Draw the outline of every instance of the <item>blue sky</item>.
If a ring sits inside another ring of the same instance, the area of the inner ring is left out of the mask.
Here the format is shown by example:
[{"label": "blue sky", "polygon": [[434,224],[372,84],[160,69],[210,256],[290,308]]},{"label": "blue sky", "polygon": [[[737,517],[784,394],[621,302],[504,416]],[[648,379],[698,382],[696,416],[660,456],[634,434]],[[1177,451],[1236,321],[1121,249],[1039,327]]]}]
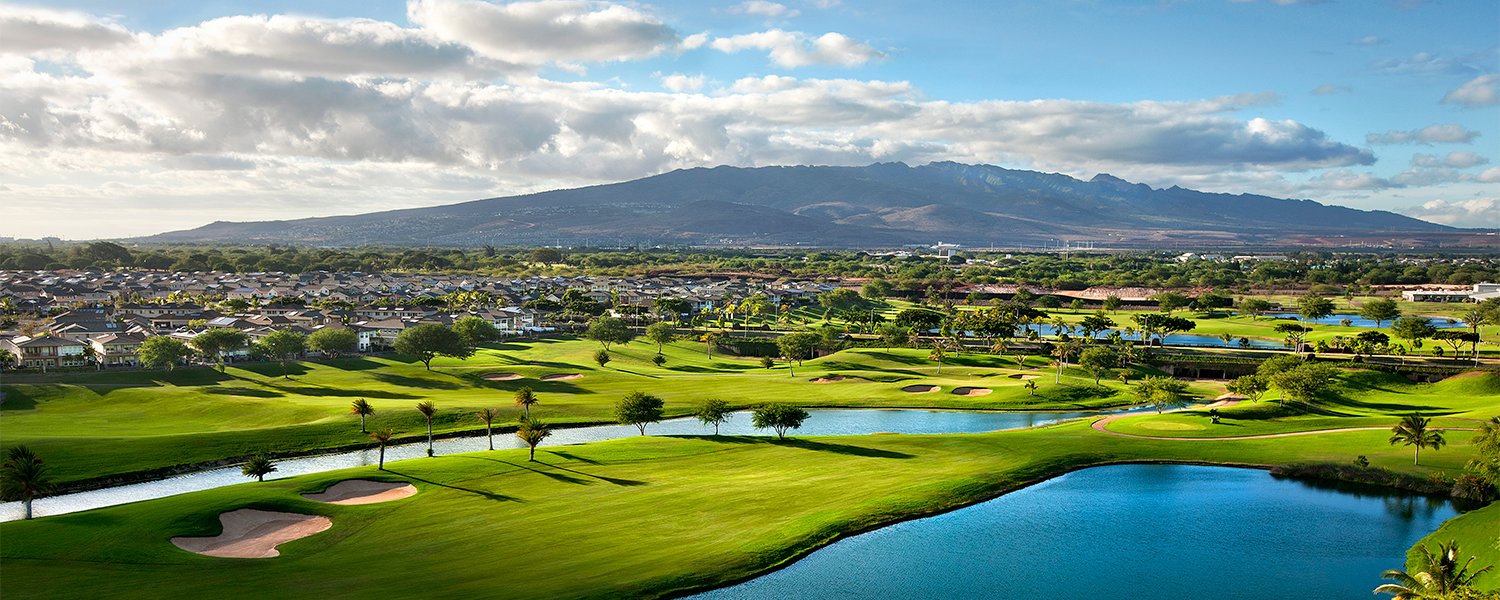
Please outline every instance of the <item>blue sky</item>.
[{"label": "blue sky", "polygon": [[[1350,1],[958,2],[831,1],[502,3],[477,0],[413,0],[409,2],[52,2],[45,5],[0,4],[0,198],[22,216],[0,223],[0,236],[113,237],[195,226],[214,220],[253,220],[362,212],[628,179],[700,164],[864,164],[878,160],[982,162],[1089,177],[1103,171],[1146,184],[1305,198],[1367,209],[1392,210],[1453,225],[1500,227],[1500,74],[1500,4],[1489,2]],[[81,209],[63,219],[53,209],[61,203]]]}]

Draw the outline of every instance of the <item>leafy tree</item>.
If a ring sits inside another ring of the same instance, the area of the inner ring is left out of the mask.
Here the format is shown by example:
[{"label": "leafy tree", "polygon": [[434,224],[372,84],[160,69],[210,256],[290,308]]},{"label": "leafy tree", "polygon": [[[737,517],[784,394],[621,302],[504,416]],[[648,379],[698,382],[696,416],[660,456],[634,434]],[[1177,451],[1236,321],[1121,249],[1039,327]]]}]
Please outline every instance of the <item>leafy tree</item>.
[{"label": "leafy tree", "polygon": [[882,279],[874,279],[867,282],[862,286],[861,295],[866,299],[872,301],[877,301],[882,300],[889,296],[892,291],[892,287],[890,283]]},{"label": "leafy tree", "polygon": [[1080,365],[1094,375],[1096,386],[1099,385],[1100,379],[1111,371],[1119,362],[1118,354],[1112,349],[1104,346],[1097,346],[1086,349],[1080,354],[1079,361]]},{"label": "leafy tree", "polygon": [[535,462],[535,449],[545,439],[551,435],[550,427],[540,420],[523,417],[520,421],[515,435],[529,447],[529,461]]},{"label": "leafy tree", "polygon": [[7,449],[0,463],[0,500],[9,501],[21,501],[23,508],[23,519],[30,520],[33,516],[32,506],[35,499],[47,495],[56,489],[48,468],[43,460],[25,445],[19,445]]},{"label": "leafy tree", "polygon": [[1269,383],[1266,377],[1256,374],[1251,374],[1238,377],[1227,385],[1226,389],[1232,393],[1242,396],[1254,402],[1258,402],[1269,389]]},{"label": "leafy tree", "polygon": [[468,315],[455,320],[451,328],[465,346],[475,346],[498,339],[500,335],[499,330],[490,322],[475,315]]},{"label": "leafy tree", "polygon": [[366,418],[375,412],[375,408],[366,400],[361,398],[351,402],[350,414],[357,414],[360,418],[362,433],[367,433],[366,426]]},{"label": "leafy tree", "polygon": [[1160,310],[1165,313],[1170,314],[1178,309],[1187,307],[1192,304],[1192,299],[1180,293],[1174,292],[1164,292],[1152,295],[1149,299],[1156,301]]},{"label": "leafy tree", "polygon": [[854,290],[847,288],[837,288],[818,295],[819,304],[825,308],[836,310],[850,310],[863,305],[864,299]]},{"label": "leafy tree", "polygon": [[1337,373],[1336,369],[1323,363],[1310,362],[1277,373],[1270,378],[1270,383],[1282,392],[1283,396],[1304,402],[1311,402],[1328,389]]},{"label": "leafy tree", "polygon": [[1143,379],[1138,383],[1133,391],[1134,395],[1143,403],[1154,406],[1160,415],[1165,408],[1176,408],[1188,405],[1187,387],[1185,383],[1169,377],[1157,376],[1151,376]]},{"label": "leafy tree", "polygon": [[1398,317],[1393,323],[1391,329],[1393,334],[1398,338],[1409,341],[1413,349],[1420,348],[1422,340],[1433,336],[1437,331],[1428,318],[1416,316]]},{"label": "leafy tree", "polygon": [[591,319],[584,337],[601,343],[603,349],[607,351],[610,345],[615,343],[626,344],[635,337],[624,320],[616,317],[601,316]]},{"label": "leafy tree", "polygon": [[379,450],[379,455],[378,470],[384,470],[383,466],[384,456],[386,446],[394,437],[394,431],[390,428],[386,428],[369,433],[369,437],[378,444]]},{"label": "leafy tree", "polygon": [[[813,332],[795,332],[780,336],[776,341],[777,346],[782,355],[790,361],[794,361],[800,366],[805,359],[812,358],[817,349],[823,342],[822,337]],[[795,377],[791,364],[789,363],[789,372]]]},{"label": "leafy tree", "polygon": [[212,328],[195,336],[191,341],[191,345],[197,349],[199,353],[215,362],[222,373],[225,369],[223,353],[233,351],[245,347],[248,343],[248,337],[244,332],[229,328]]},{"label": "leafy tree", "polygon": [[679,321],[682,315],[691,311],[692,307],[691,303],[684,299],[671,297],[659,297],[652,300],[653,311],[658,315],[670,315],[673,321]]},{"label": "leafy tree", "polygon": [[168,336],[156,336],[145,339],[137,349],[136,353],[141,364],[151,369],[163,369],[172,370],[178,363],[191,354],[191,350],[181,342]]},{"label": "leafy tree", "polygon": [[660,322],[649,325],[645,329],[645,338],[649,341],[658,345],[658,356],[662,353],[664,346],[676,340],[677,337],[675,327],[668,323],[664,322]]},{"label": "leafy tree", "polygon": [[547,265],[563,263],[563,256],[560,250],[553,248],[537,248],[530,251],[528,258],[530,262]]},{"label": "leafy tree", "polygon": [[1482,596],[1459,596],[1454,594],[1471,591],[1474,580],[1481,574],[1490,570],[1493,566],[1486,566],[1470,571],[1477,557],[1473,556],[1464,559],[1456,542],[1451,540],[1439,545],[1436,552],[1426,545],[1418,546],[1416,559],[1410,562],[1417,570],[1389,570],[1382,573],[1382,578],[1394,580],[1395,583],[1380,585],[1373,592],[1377,594],[1391,594],[1398,600],[1443,599],[1454,599],[1462,597],[1478,598]]},{"label": "leafy tree", "polygon": [[1256,316],[1271,310],[1271,304],[1268,300],[1256,298],[1250,298],[1242,301],[1240,305],[1241,311]]},{"label": "leafy tree", "polygon": [[1473,438],[1471,442],[1477,454],[1476,458],[1469,461],[1466,467],[1481,477],[1493,488],[1500,488],[1500,417],[1492,417],[1487,421],[1482,423],[1477,434]]},{"label": "leafy tree", "polygon": [[522,418],[529,418],[529,410],[531,406],[537,404],[539,400],[533,389],[528,386],[522,386],[514,392],[514,405],[523,407],[524,414]]},{"label": "leafy tree", "polygon": [[257,345],[260,352],[278,361],[282,368],[284,378],[289,378],[289,373],[287,369],[287,362],[289,358],[305,351],[306,347],[306,335],[293,330],[287,329],[272,332],[263,338]]},{"label": "leafy tree", "polygon": [[885,344],[887,351],[894,347],[903,347],[909,344],[912,337],[910,329],[893,323],[880,326],[879,335],[881,341]]},{"label": "leafy tree", "polygon": [[947,317],[943,313],[929,309],[919,308],[912,308],[900,311],[892,322],[896,325],[922,331],[938,328]]},{"label": "leafy tree", "polygon": [[612,358],[609,352],[603,349],[598,349],[593,355],[593,359],[599,367],[603,367],[611,362]]},{"label": "leafy tree", "polygon": [[1359,316],[1374,321],[1376,328],[1380,328],[1382,322],[1391,321],[1399,317],[1401,313],[1397,301],[1389,298],[1378,298],[1366,302],[1359,308]]},{"label": "leafy tree", "polygon": [[1419,465],[1420,450],[1423,448],[1440,449],[1446,442],[1442,431],[1430,427],[1430,420],[1415,413],[1406,416],[1396,425],[1392,429],[1392,435],[1388,442],[1392,445],[1400,444],[1414,447],[1414,465]]},{"label": "leafy tree", "polygon": [[416,405],[416,409],[425,419],[427,426],[427,439],[429,447],[427,453],[429,457],[434,456],[433,441],[433,433],[432,422],[436,412],[435,403],[429,400],[421,402]]},{"label": "leafy tree", "polygon": [[1478,336],[1468,331],[1454,330],[1441,330],[1435,331],[1431,337],[1435,340],[1448,344],[1452,348],[1455,358],[1459,357],[1460,347],[1466,343],[1477,342]]},{"label": "leafy tree", "polygon": [[711,331],[703,333],[698,340],[705,343],[707,355],[711,360],[713,347],[721,336],[720,333]]},{"label": "leafy tree", "polygon": [[326,326],[310,334],[307,339],[307,345],[309,349],[318,351],[335,358],[343,354],[354,352],[358,347],[358,334],[352,330],[344,327]]},{"label": "leafy tree", "polygon": [[1106,316],[1102,312],[1084,317],[1077,326],[1082,333],[1086,341],[1092,343],[1096,334],[1110,329],[1116,326],[1116,322]]},{"label": "leafy tree", "polygon": [[706,426],[714,425],[714,435],[718,436],[720,425],[731,418],[732,410],[729,404],[723,400],[714,398],[705,400],[698,406],[694,414],[696,418]]},{"label": "leafy tree", "polygon": [[1112,313],[1117,312],[1119,308],[1124,304],[1122,300],[1118,295],[1109,294],[1103,301],[1102,306],[1104,310]]},{"label": "leafy tree", "polygon": [[1308,321],[1314,321],[1318,319],[1324,318],[1332,314],[1334,310],[1334,305],[1332,301],[1326,298],[1313,293],[1309,293],[1298,300],[1298,314]]},{"label": "leafy tree", "polygon": [[1132,320],[1136,322],[1141,334],[1141,341],[1148,344],[1155,335],[1167,335],[1174,332],[1189,331],[1196,327],[1196,322],[1190,319],[1155,313],[1132,314]]},{"label": "leafy tree", "polygon": [[264,482],[264,476],[277,470],[277,469],[270,458],[267,454],[261,453],[250,457],[242,467],[241,471],[244,476],[257,478],[257,481]]},{"label": "leafy tree", "polygon": [[480,410],[475,413],[475,418],[484,423],[485,427],[489,450],[494,450],[492,431],[492,426],[495,419],[499,417],[499,412],[492,408],[487,407]]},{"label": "leafy tree", "polygon": [[641,435],[645,435],[646,425],[658,422],[662,419],[664,402],[660,397],[637,391],[628,394],[616,404],[615,413],[617,420],[624,424],[635,425],[639,430]]},{"label": "leafy tree", "polygon": [[450,328],[439,324],[423,323],[404,330],[396,337],[393,347],[399,353],[417,358],[430,372],[432,360],[438,355],[461,359],[474,355],[474,348],[464,342],[462,338]]},{"label": "leafy tree", "polygon": [[792,405],[779,403],[771,403],[756,409],[752,412],[752,423],[755,428],[760,429],[770,428],[775,431],[779,439],[784,439],[786,432],[790,429],[798,429],[810,415],[806,410]]}]

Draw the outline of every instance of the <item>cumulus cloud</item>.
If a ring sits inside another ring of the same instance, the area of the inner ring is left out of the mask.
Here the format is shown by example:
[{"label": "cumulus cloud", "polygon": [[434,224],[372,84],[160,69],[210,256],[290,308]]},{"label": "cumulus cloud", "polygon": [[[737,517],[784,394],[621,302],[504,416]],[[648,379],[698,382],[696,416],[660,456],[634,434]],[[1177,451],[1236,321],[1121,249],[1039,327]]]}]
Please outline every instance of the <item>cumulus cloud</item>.
[{"label": "cumulus cloud", "polygon": [[491,58],[514,63],[533,64],[574,61],[597,62],[637,59],[652,55],[678,45],[678,34],[653,15],[631,6],[580,0],[559,0],[497,4],[476,0],[410,0],[407,9],[408,20],[442,39],[464,44]]},{"label": "cumulus cloud", "polygon": [[48,51],[108,47],[128,41],[132,36],[126,29],[118,25],[83,13],[14,6],[0,6],[0,54],[31,54]]},{"label": "cumulus cloud", "polygon": [[1453,151],[1444,156],[1417,153],[1412,156],[1411,164],[1415,167],[1442,167],[1458,169],[1468,168],[1489,163],[1489,159],[1473,152],[1463,151]]},{"label": "cumulus cloud", "polygon": [[1421,144],[1444,143],[1469,143],[1479,136],[1480,132],[1468,129],[1459,124],[1435,124],[1416,130],[1391,130],[1381,133],[1371,133],[1366,136],[1367,143],[1388,145],[1414,143]]},{"label": "cumulus cloud", "polygon": [[1493,106],[1500,103],[1500,73],[1489,73],[1477,77],[1461,85],[1457,88],[1449,92],[1442,98],[1441,102],[1447,104],[1455,104],[1467,107],[1474,107]]},{"label": "cumulus cloud", "polygon": [[751,49],[768,51],[769,58],[777,65],[789,69],[812,65],[826,65],[850,67],[858,66],[873,60],[884,58],[885,54],[868,45],[835,31],[815,37],[801,32],[793,32],[774,29],[768,31],[717,38],[710,43],[712,48],[729,54]]},{"label": "cumulus cloud", "polygon": [[678,73],[667,75],[659,75],[662,87],[668,90],[676,92],[693,91],[701,89],[705,82],[705,77],[701,75],[691,76]]},{"label": "cumulus cloud", "polygon": [[1466,200],[1452,201],[1441,199],[1435,199],[1416,206],[1398,210],[1403,214],[1436,223],[1465,228],[1489,228],[1500,227],[1500,199],[1492,198],[1479,198]]},{"label": "cumulus cloud", "polygon": [[800,15],[800,11],[790,8],[783,4],[766,0],[748,0],[728,9],[730,13],[764,17],[771,19],[791,18]]},{"label": "cumulus cloud", "polygon": [[1482,58],[1477,55],[1449,57],[1427,52],[1419,52],[1407,57],[1377,61],[1374,66],[1377,71],[1388,74],[1409,75],[1468,75],[1478,72],[1476,65]]},{"label": "cumulus cloud", "polygon": [[1401,186],[1387,179],[1380,177],[1368,172],[1356,172],[1346,169],[1334,169],[1322,173],[1308,181],[1306,188],[1314,190],[1331,190],[1335,191],[1388,189]]}]

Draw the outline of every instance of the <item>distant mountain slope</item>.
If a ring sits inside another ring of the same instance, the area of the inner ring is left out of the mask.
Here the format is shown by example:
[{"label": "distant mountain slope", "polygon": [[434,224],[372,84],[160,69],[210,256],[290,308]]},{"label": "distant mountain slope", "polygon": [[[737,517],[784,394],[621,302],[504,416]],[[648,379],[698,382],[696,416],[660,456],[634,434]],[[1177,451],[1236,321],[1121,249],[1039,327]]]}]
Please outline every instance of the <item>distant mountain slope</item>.
[{"label": "distant mountain slope", "polygon": [[246,223],[218,222],[194,229],[158,234],[139,241],[277,243],[332,245],[445,245],[582,243],[795,244],[822,246],[869,246],[943,241],[967,244],[1011,244],[1064,239],[1246,242],[1257,243],[1297,236],[1325,236],[1441,232],[1451,228],[1384,211],[1370,211],[1255,195],[1207,193],[1181,188],[1155,189],[1101,174],[1086,182],[1064,175],[945,162],[916,167],[894,162],[855,167],[692,168],[620,183],[431,207],[344,216]]}]

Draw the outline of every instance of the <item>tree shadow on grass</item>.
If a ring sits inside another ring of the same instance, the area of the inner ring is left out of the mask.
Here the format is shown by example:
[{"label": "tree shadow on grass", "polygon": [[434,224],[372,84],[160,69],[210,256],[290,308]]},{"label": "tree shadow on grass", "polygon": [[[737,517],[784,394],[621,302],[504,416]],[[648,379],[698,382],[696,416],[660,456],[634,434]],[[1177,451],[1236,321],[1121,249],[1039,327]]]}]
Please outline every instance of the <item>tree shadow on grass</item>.
[{"label": "tree shadow on grass", "polygon": [[428,389],[456,390],[464,387],[454,382],[403,376],[390,373],[375,373],[371,375],[376,380],[390,385]]},{"label": "tree shadow on grass", "polygon": [[549,471],[536,468],[527,463],[516,463],[494,458],[474,456],[464,456],[464,458],[494,462],[533,472],[558,481],[578,485],[591,485],[591,480],[567,474],[571,473],[622,486],[633,486],[646,485],[646,482],[601,476],[583,472],[536,460],[535,464],[566,472]]},{"label": "tree shadow on grass", "polygon": [[284,371],[281,364],[277,362],[241,363],[233,366],[269,378],[283,378],[287,376],[296,376],[308,374],[311,370],[299,361],[288,361]]},{"label": "tree shadow on grass", "polygon": [[323,363],[342,370],[351,371],[358,371],[378,369],[387,366],[366,358],[341,358],[326,361]]},{"label": "tree shadow on grass", "polygon": [[544,450],[545,453],[557,456],[563,459],[576,461],[594,465],[603,464],[596,460],[580,456],[566,452],[554,450]]},{"label": "tree shadow on grass", "polygon": [[525,502],[518,498],[502,494],[437,482],[411,475],[387,468],[386,472],[417,481],[440,487],[451,489],[477,495],[494,501]]},{"label": "tree shadow on grass", "polygon": [[310,385],[280,385],[268,381],[265,385],[286,393],[314,397],[355,397],[389,399],[418,399],[420,396],[395,392],[354,388],[350,389]]},{"label": "tree shadow on grass", "polygon": [[764,444],[799,448],[809,450],[848,455],[878,458],[903,459],[915,458],[915,455],[900,452],[836,443],[825,442],[793,437],[781,440],[772,437],[752,436],[727,436],[697,435],[695,436],[672,436],[729,444]]},{"label": "tree shadow on grass", "polygon": [[647,485],[647,482],[642,481],[608,477],[576,470],[540,461],[536,461],[540,464],[563,471],[597,479],[614,485],[631,487]]},{"label": "tree shadow on grass", "polygon": [[239,387],[215,386],[204,386],[203,391],[208,394],[233,396],[265,398],[280,397],[285,395],[285,393],[269,390]]}]

